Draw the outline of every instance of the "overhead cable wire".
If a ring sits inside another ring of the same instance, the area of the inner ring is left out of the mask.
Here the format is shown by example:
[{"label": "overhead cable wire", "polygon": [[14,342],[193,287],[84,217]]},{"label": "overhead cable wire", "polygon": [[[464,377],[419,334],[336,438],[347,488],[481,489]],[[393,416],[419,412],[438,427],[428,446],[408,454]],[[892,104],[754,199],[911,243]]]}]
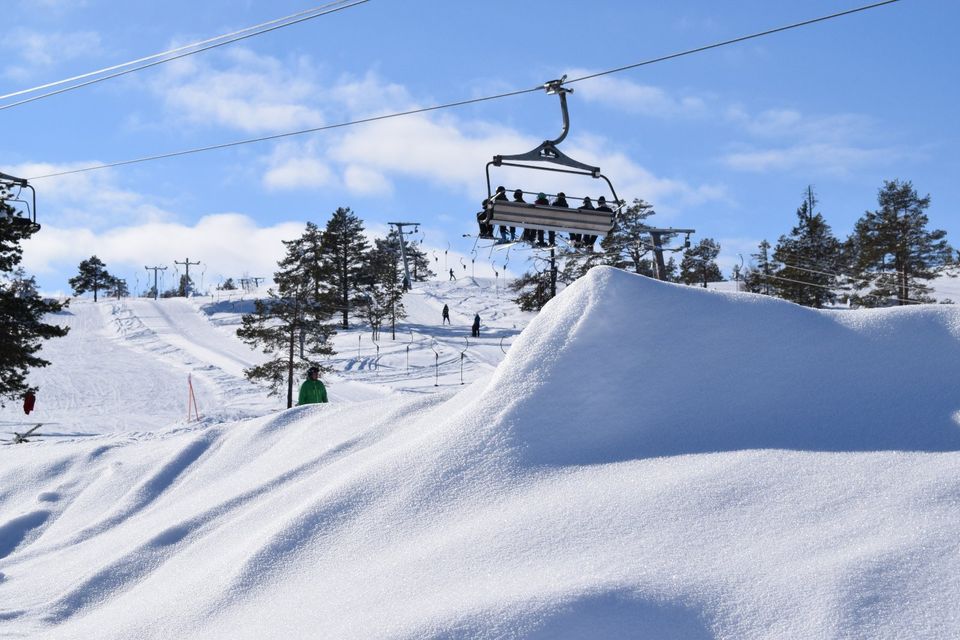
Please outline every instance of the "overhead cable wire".
[{"label": "overhead cable wire", "polygon": [[901,0],[885,0],[875,3],[775,28],[683,51],[612,69],[591,74],[566,81],[565,84],[569,84],[624,71],[689,55],[778,33],[864,11],[899,2]]},{"label": "overhead cable wire", "polygon": [[[368,2],[371,0],[338,0],[333,2],[233,32],[152,55],[50,83],[1,95],[0,100],[31,93],[52,87],[88,78],[92,79],[55,90],[6,104],[0,105],[0,111],[63,93],[149,68],[289,26]],[[131,68],[124,68],[132,65],[138,65]]]},{"label": "overhead cable wire", "polygon": [[[510,97],[544,90],[543,84],[531,88],[515,90],[489,96],[463,100],[426,107],[365,118],[329,125],[212,145],[142,157],[128,160],[102,164],[71,170],[36,176],[28,179],[34,180],[61,176],[140,163],[273,140],[379,121]],[[578,82],[604,75],[615,73],[680,57],[812,24],[891,4],[901,0],[884,0],[884,1],[780,27],[757,33],[728,40],[593,74],[566,81],[565,83]],[[356,0],[356,4],[370,0]]]},{"label": "overhead cable wire", "polygon": [[[798,265],[793,265],[780,262],[785,266],[802,271],[807,271],[824,275],[847,278],[853,280],[862,279],[858,276],[839,271],[835,272],[819,271],[802,267]],[[894,270],[872,273],[868,275],[875,278],[888,277],[913,277],[915,274],[894,269]]]},{"label": "overhead cable wire", "polygon": [[279,139],[384,120],[498,99],[542,90],[541,86],[533,88],[513,91],[496,95],[471,99],[377,116],[290,132],[276,134],[254,138],[159,154],[128,160],[115,162],[31,177],[26,180],[36,180],[80,173],[199,153],[214,150]]},{"label": "overhead cable wire", "polygon": [[[762,275],[762,279],[771,279],[794,283],[801,285],[833,290],[829,285],[824,285],[797,280],[769,274]],[[928,302],[906,298],[901,298],[893,296],[882,296],[874,294],[865,294],[855,293],[856,296],[874,298],[880,300],[895,300],[899,302],[905,302],[913,304],[931,304]]]}]

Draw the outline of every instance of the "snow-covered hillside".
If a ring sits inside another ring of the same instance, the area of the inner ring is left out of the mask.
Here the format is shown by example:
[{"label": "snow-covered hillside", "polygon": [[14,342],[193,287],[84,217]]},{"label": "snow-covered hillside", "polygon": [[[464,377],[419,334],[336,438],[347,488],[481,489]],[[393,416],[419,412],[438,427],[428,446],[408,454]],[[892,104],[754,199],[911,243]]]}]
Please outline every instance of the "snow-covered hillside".
[{"label": "snow-covered hillside", "polygon": [[[407,295],[408,321],[374,345],[365,333],[338,334],[330,404],[285,410],[239,376],[257,358],[231,335],[247,300],[74,303],[63,319],[76,329],[45,352],[56,364],[39,373],[38,415],[58,437],[0,449],[0,636],[50,638],[590,638],[943,638],[960,636],[960,394],[960,310],[949,304],[874,311],[814,311],[769,298],[666,284],[598,267],[534,316],[516,311],[493,281],[434,282]],[[204,420],[185,423],[187,374],[192,375]],[[474,312],[485,321],[480,340],[467,339]],[[442,304],[450,304],[453,326],[439,326]],[[3,420],[20,420],[15,407],[5,408]]]}]

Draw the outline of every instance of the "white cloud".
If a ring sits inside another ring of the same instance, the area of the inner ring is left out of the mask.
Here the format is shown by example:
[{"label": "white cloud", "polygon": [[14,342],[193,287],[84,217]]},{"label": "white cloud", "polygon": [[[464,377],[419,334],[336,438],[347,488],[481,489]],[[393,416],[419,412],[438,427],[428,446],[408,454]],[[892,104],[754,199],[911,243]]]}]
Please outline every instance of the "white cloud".
[{"label": "white cloud", "polygon": [[75,32],[51,32],[43,33],[21,28],[16,28],[7,33],[0,42],[0,50],[7,51],[3,74],[7,77],[25,81],[33,79],[37,71],[49,69],[73,59],[95,56],[101,52],[101,40],[98,33],[89,31]]},{"label": "white cloud", "polygon": [[801,169],[821,174],[844,176],[859,168],[889,163],[903,156],[897,150],[886,148],[866,148],[826,143],[803,144],[771,149],[749,149],[728,154],[722,158],[725,165],[733,169],[756,172],[785,171]]},{"label": "white cloud", "polygon": [[[465,121],[450,114],[424,113],[376,121],[279,144],[264,159],[263,185],[270,190],[311,189],[342,189],[354,194],[386,196],[394,192],[394,181],[407,178],[428,182],[479,201],[485,194],[484,166],[496,154],[523,153],[541,141],[509,128],[478,121]],[[344,121],[417,107],[405,86],[387,82],[371,71],[361,77],[344,76],[324,86],[308,62],[301,60],[295,78],[275,59],[241,50],[226,70],[216,70],[192,60],[168,72],[163,83],[154,88],[170,93],[167,106],[182,116],[196,122],[208,122],[248,130],[261,124],[275,130],[294,128],[281,114],[294,114],[293,106],[312,101]],[[665,208],[724,198],[723,188],[707,185],[693,186],[679,180],[659,178],[620,155],[598,152],[606,146],[581,135],[577,138],[592,157],[623,185],[622,197],[641,196]],[[604,77],[583,91],[606,100],[610,96],[659,115],[698,114],[705,110],[704,100],[694,96],[670,97],[662,90]],[[494,182],[510,182],[529,189],[563,190],[567,184],[562,176],[494,168]],[[269,108],[272,99],[289,99],[286,110]],[[262,85],[272,83],[284,92],[265,94]],[[583,186],[584,195],[593,194],[598,185]],[[564,147],[576,158],[580,152]],[[319,111],[307,111],[321,120]]]},{"label": "white cloud", "polygon": [[322,126],[326,121],[323,113],[309,104],[319,102],[320,88],[313,79],[314,73],[305,58],[286,64],[275,58],[257,55],[245,49],[236,48],[215,60],[226,60],[226,69],[214,69],[207,60],[185,59],[164,66],[163,73],[150,86],[174,116],[195,125],[209,125],[232,128],[249,133],[281,132]]},{"label": "white cloud", "polygon": [[[709,106],[706,97],[693,95],[674,95],[659,87],[641,84],[611,76],[601,76],[576,84],[577,96],[592,102],[599,102],[612,106],[625,112],[663,118],[701,116],[707,114]],[[575,77],[589,74],[588,70],[574,70],[569,73]]]},{"label": "white cloud", "polygon": [[173,217],[172,213],[138,193],[116,185],[116,174],[110,169],[85,172],[50,178],[36,179],[30,178],[100,164],[95,161],[82,161],[61,165],[42,163],[29,163],[12,167],[11,174],[30,179],[37,192],[38,206],[38,221],[42,226],[53,220],[59,226],[77,225],[100,229],[119,223],[139,223],[168,220]]},{"label": "white cloud", "polygon": [[265,160],[266,168],[263,179],[264,186],[272,190],[299,189],[314,189],[326,187],[335,182],[335,177],[327,162],[322,159],[315,142],[309,141],[303,143],[293,142],[279,143]]},{"label": "white cloud", "polygon": [[[175,260],[183,261],[185,257],[202,262],[196,271],[207,278],[205,284],[212,284],[219,276],[235,278],[244,273],[269,278],[276,269],[277,262],[283,255],[284,247],[281,241],[297,237],[304,231],[304,223],[286,222],[267,227],[259,227],[253,219],[245,215],[226,213],[204,216],[193,226],[171,223],[154,223],[118,227],[105,232],[96,231],[89,228],[47,225],[25,245],[24,264],[28,271],[44,274],[63,269],[68,271],[82,260],[95,254],[106,263],[108,270],[116,275],[141,274],[140,283],[147,281],[144,266],[164,265],[169,267],[168,274],[173,272]],[[132,289],[135,283],[128,280],[128,284]]]},{"label": "white cloud", "polygon": [[785,108],[764,110],[754,115],[738,104],[728,108],[725,114],[728,120],[740,127],[752,136],[769,139],[800,139],[824,142],[840,143],[868,139],[876,125],[874,118],[857,114],[839,114],[823,116],[809,116],[795,109]]},{"label": "white cloud", "polygon": [[753,115],[740,105],[734,105],[727,109],[725,117],[755,140],[749,143],[740,142],[737,149],[724,155],[720,160],[724,165],[735,170],[759,172],[802,170],[806,172],[823,175],[844,176],[864,167],[881,165],[906,156],[904,152],[892,147],[877,147],[872,144],[877,138],[874,118],[856,114],[839,114],[823,116],[809,116],[795,109],[786,108],[765,110]]},{"label": "white cloud", "polygon": [[353,193],[373,195],[390,195],[393,191],[393,187],[389,180],[382,172],[363,166],[350,165],[345,168],[344,175],[344,185]]}]

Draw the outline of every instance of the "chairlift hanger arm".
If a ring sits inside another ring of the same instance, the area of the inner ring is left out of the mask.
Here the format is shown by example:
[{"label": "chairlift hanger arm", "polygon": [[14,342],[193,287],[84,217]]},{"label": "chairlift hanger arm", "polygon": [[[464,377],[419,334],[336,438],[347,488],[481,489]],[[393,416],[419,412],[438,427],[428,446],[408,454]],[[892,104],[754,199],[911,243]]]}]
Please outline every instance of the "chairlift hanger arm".
[{"label": "chairlift hanger arm", "polygon": [[574,90],[561,86],[568,76],[564,75],[559,79],[548,81],[542,86],[548,94],[554,94],[559,96],[563,122],[562,132],[557,138],[545,141],[536,148],[526,153],[513,155],[498,155],[493,157],[493,164],[500,166],[504,160],[535,162],[548,162],[576,168],[588,173],[594,177],[599,177],[600,172],[599,168],[577,161],[562,153],[557,147],[566,137],[569,131],[570,124],[569,115],[566,99],[566,94]]},{"label": "chairlift hanger arm", "polygon": [[27,206],[29,220],[35,229],[40,229],[36,222],[36,193],[34,187],[28,183],[26,179],[16,177],[0,172],[0,185],[10,185],[22,188],[28,188],[31,192],[32,207],[27,202],[20,200]]}]

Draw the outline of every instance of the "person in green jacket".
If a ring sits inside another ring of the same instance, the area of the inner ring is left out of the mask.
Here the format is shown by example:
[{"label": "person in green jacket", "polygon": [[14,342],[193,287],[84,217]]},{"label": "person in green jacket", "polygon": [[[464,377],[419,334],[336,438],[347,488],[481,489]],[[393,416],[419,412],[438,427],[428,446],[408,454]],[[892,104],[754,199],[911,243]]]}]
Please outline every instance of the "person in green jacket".
[{"label": "person in green jacket", "polygon": [[298,405],[302,405],[316,403],[327,403],[328,401],[325,386],[319,378],[319,368],[315,367],[311,367],[308,371],[308,379],[304,381],[300,389],[298,399]]}]

